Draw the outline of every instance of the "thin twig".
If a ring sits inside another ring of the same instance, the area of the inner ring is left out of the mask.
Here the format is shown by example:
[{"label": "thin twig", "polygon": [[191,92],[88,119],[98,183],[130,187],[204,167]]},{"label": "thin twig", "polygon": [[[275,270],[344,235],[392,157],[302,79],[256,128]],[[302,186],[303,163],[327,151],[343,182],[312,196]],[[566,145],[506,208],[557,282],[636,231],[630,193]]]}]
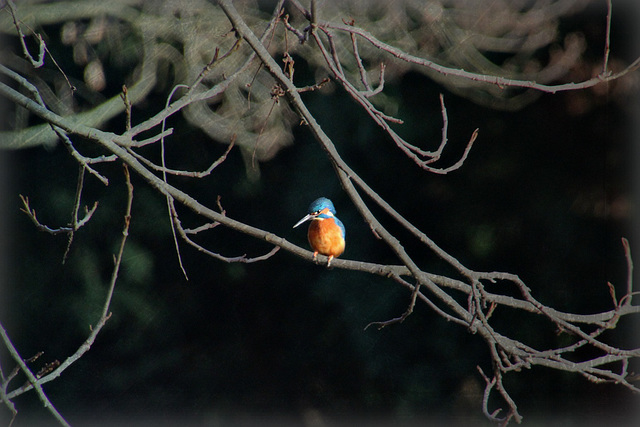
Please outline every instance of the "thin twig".
[{"label": "thin twig", "polygon": [[[5,346],[22,371],[27,377],[31,386],[35,387],[37,395],[44,405],[47,410],[52,413],[52,414],[61,425],[66,426],[71,426],[61,415],[46,395],[39,381],[28,367],[19,354],[1,323],[0,324],[0,336],[1,336]],[[12,398],[7,394],[6,399],[10,400]]]},{"label": "thin twig", "polygon": [[92,164],[112,161],[116,160],[116,156],[101,156],[97,158],[88,158],[79,153],[74,146],[67,134],[58,127],[54,126],[54,130],[70,153],[79,164],[98,179],[106,186],[110,185],[108,179],[90,166]]},{"label": "thin twig", "polygon": [[611,31],[612,9],[612,0],[607,0],[607,10],[606,25],[605,40],[604,53],[603,66],[601,75],[606,76],[610,74],[608,67],[609,58],[610,50],[610,35]]},{"label": "thin twig", "polygon": [[[211,257],[224,262],[231,263],[251,263],[265,260],[276,254],[281,247],[276,246],[269,252],[264,255],[252,258],[247,258],[246,254],[234,257],[227,257],[205,248],[192,240],[187,234],[195,234],[190,229],[188,233],[182,226],[177,216],[174,217],[176,229],[183,240],[199,251]],[[207,227],[208,228],[214,228],[212,227]]]},{"label": "thin twig", "polygon": [[376,47],[403,61],[425,67],[444,75],[464,78],[476,82],[480,82],[498,86],[502,88],[508,87],[533,89],[541,92],[554,93],[589,88],[604,82],[615,80],[640,68],[640,57],[636,59],[625,69],[615,74],[600,74],[592,78],[578,83],[552,84],[543,84],[532,81],[521,80],[475,73],[456,68],[446,67],[429,60],[412,55],[379,40],[370,33],[360,28],[347,25],[328,22],[318,22],[318,29],[332,29],[355,34],[362,37]]},{"label": "thin twig", "polygon": [[34,33],[35,36],[38,40],[39,48],[38,59],[34,59],[27,47],[25,43],[25,36],[22,31],[18,22],[16,15],[16,8],[13,0],[7,0],[7,4],[13,20],[13,22],[19,37],[24,56],[28,59],[35,68],[39,68],[44,65],[45,47],[45,43],[41,35]]},{"label": "thin twig", "polygon": [[91,333],[82,345],[57,368],[52,372],[37,380],[35,384],[33,382],[25,386],[19,388],[7,394],[7,399],[12,399],[32,389],[34,386],[39,387],[44,384],[57,378],[68,368],[86,353],[90,349],[99,333],[111,316],[109,310],[117,281],[125,246],[129,233],[129,228],[131,221],[131,212],[133,200],[133,186],[131,183],[129,169],[127,165],[123,164],[125,179],[127,190],[127,204],[125,209],[124,222],[119,250],[115,258],[114,266],[105,300],[100,317],[95,325],[91,328]]},{"label": "thin twig", "polygon": [[77,221],[77,227],[75,230],[73,226],[67,227],[51,228],[43,224],[41,224],[37,218],[35,209],[30,208],[29,198],[20,194],[19,196],[23,204],[21,211],[27,215],[35,225],[37,229],[54,235],[64,233],[70,233],[77,230],[88,222],[91,218],[98,206],[98,202],[95,202],[93,206],[90,210],[85,207],[85,216],[81,220]]},{"label": "thin twig", "polygon": [[68,243],[65,251],[63,255],[62,264],[65,263],[71,247],[73,240],[75,232],[78,228],[78,212],[80,207],[81,201],[81,197],[84,185],[84,175],[86,170],[84,165],[80,165],[79,170],[78,179],[76,188],[74,205],[72,215],[72,230],[68,234]]},{"label": "thin twig", "polygon": [[[179,266],[186,280],[189,280],[187,273],[183,264],[175,228],[175,224],[177,220],[177,214],[173,200],[170,195],[166,195],[166,199],[167,207],[170,219],[171,230]],[[162,178],[166,185],[167,183],[167,172],[165,156],[165,139],[163,135],[160,139],[160,153],[162,169]],[[185,85],[176,85],[172,90],[167,98],[165,105],[165,110],[169,107],[172,98],[176,90],[182,87],[188,87]],[[163,118],[161,125],[161,135],[165,134],[166,118]],[[204,78],[206,67],[205,67],[199,78]],[[217,58],[218,52],[217,48],[214,60]]]}]

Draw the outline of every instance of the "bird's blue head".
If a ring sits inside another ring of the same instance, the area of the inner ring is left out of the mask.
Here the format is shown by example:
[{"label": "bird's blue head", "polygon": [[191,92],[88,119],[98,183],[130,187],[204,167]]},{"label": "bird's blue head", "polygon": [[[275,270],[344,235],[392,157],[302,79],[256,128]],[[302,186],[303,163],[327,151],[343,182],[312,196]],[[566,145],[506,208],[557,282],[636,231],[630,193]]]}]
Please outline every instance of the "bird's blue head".
[{"label": "bird's blue head", "polygon": [[308,214],[292,227],[295,228],[301,224],[309,220],[312,220],[316,218],[321,219],[334,218],[334,220],[339,221],[334,216],[336,212],[335,208],[332,202],[328,198],[322,197],[312,202],[309,207]]},{"label": "bird's blue head", "polygon": [[313,215],[314,214],[326,215],[321,213],[324,209],[328,209],[329,212],[334,215],[337,213],[334,206],[330,199],[323,197],[321,197],[312,202],[309,207],[308,213]]}]

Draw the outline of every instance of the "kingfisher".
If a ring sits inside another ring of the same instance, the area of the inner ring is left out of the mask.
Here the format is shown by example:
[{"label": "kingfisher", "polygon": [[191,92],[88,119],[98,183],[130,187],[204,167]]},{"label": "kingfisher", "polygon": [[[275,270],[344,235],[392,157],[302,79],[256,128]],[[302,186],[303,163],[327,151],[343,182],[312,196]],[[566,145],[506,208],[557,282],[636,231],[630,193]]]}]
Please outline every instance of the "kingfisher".
[{"label": "kingfisher", "polygon": [[315,262],[318,253],[328,256],[327,268],[329,267],[333,258],[339,256],[344,252],[345,246],[345,228],[342,222],[335,216],[336,212],[334,205],[328,198],[321,197],[311,203],[308,210],[308,214],[292,227],[295,228],[306,221],[311,220],[307,235],[309,243],[314,252],[313,257]]}]

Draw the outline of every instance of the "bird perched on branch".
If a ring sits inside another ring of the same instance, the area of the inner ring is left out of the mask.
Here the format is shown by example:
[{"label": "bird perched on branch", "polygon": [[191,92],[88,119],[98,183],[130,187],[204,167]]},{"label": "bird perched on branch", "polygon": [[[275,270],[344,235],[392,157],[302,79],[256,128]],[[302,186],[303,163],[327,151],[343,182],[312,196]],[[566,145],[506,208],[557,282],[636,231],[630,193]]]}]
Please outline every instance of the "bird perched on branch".
[{"label": "bird perched on branch", "polygon": [[311,219],[311,223],[308,230],[308,240],[311,247],[314,252],[313,257],[315,262],[318,253],[328,256],[327,268],[329,267],[332,259],[339,256],[344,252],[345,246],[345,228],[342,222],[335,216],[336,212],[332,201],[322,196],[310,204],[308,214],[292,227],[294,228]]}]

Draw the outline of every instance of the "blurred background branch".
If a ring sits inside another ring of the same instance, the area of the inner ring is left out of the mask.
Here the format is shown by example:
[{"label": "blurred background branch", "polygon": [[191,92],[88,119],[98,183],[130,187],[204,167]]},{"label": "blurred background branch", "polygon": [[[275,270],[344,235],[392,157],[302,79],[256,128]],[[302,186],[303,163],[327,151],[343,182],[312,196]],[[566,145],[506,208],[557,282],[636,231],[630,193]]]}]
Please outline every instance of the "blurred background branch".
[{"label": "blurred background branch", "polygon": [[[409,71],[423,73],[455,93],[492,108],[518,110],[540,97],[539,91],[491,85],[442,73],[420,64],[395,59],[371,43],[358,43],[358,56],[353,55],[351,38],[345,32],[367,30],[370,35],[404,53],[455,70],[512,80],[533,81],[540,84],[572,79],[571,71],[594,67],[581,57],[586,45],[579,33],[568,34],[564,40],[558,40],[560,19],[583,10],[591,2],[582,0],[540,1],[536,2],[484,1],[369,1],[354,0],[345,2],[326,2],[320,10],[321,26],[339,31],[332,39],[344,76],[355,83],[364,69],[358,63],[365,63],[366,76],[375,81],[379,72],[377,64],[385,64],[385,80],[394,81]],[[34,83],[51,110],[88,126],[101,127],[125,110],[118,93],[123,82],[128,86],[131,104],[140,109],[151,91],[160,91],[179,84],[190,85],[211,59],[213,46],[225,51],[234,46],[235,38],[225,17],[215,5],[203,0],[188,2],[172,0],[115,0],[107,4],[100,1],[64,2],[20,2],[18,24],[27,37],[42,37],[46,43],[65,49],[65,55],[57,60],[66,67],[38,74],[20,51],[2,50],[1,62]],[[269,160],[283,147],[292,142],[291,128],[297,122],[286,103],[273,104],[271,94],[273,79],[256,65],[246,70],[222,95],[183,109],[187,120],[219,142],[228,142],[235,131],[241,150],[260,161]],[[56,142],[56,136],[44,125],[31,124],[27,111],[17,108],[6,121],[14,128],[0,133],[0,147],[21,148]],[[274,55],[285,53],[298,56],[317,69],[317,82],[323,77],[323,57],[319,51],[288,36],[280,24],[264,43]],[[229,56],[205,77],[199,92],[239,67],[242,55]],[[238,5],[253,28],[266,28],[270,15],[256,3],[246,0]],[[290,25],[305,27],[301,3],[285,3]],[[15,33],[12,16],[5,8],[0,15],[0,31],[7,36]],[[392,116],[398,107],[381,92],[374,103]],[[610,67],[616,72],[623,65],[613,60]],[[59,33],[49,33],[49,28],[59,29]],[[348,18],[352,27],[341,24]],[[257,173],[254,166],[247,172]]]}]

